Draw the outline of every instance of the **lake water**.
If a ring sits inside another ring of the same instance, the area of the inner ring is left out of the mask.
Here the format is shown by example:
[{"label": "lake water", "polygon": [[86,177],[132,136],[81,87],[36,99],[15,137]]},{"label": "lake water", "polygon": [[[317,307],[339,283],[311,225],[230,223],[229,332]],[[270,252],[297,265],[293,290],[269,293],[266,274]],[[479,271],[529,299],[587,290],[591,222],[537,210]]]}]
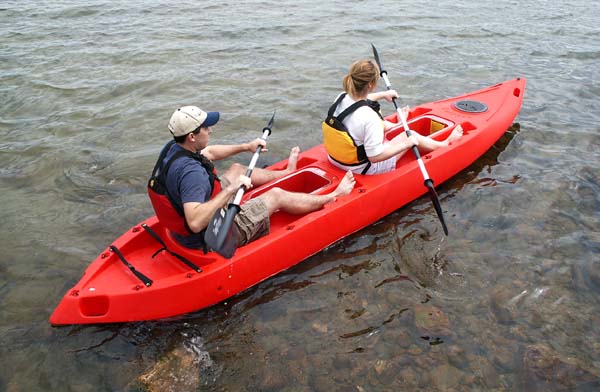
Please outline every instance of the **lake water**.
[{"label": "lake water", "polygon": [[[597,390],[600,385],[600,130],[600,3],[580,0],[554,1],[313,1],[175,2],[145,1],[4,1],[0,5],[0,226],[0,362],[0,391],[45,391],[214,390],[218,391],[557,390]],[[426,196],[227,302],[176,319],[118,325],[51,327],[47,320],[54,307],[100,251],[131,226],[153,214],[144,187],[160,148],[168,139],[167,121],[174,108],[191,103],[223,114],[212,138],[224,143],[244,142],[257,136],[275,108],[278,113],[267,153],[260,157],[264,165],[284,158],[293,144],[305,149],[321,142],[320,123],[351,61],[371,56],[370,43],[376,44],[402,103],[413,105],[453,96],[517,77],[528,78],[525,99],[516,123],[483,158],[438,189],[451,235],[445,239]]]}]

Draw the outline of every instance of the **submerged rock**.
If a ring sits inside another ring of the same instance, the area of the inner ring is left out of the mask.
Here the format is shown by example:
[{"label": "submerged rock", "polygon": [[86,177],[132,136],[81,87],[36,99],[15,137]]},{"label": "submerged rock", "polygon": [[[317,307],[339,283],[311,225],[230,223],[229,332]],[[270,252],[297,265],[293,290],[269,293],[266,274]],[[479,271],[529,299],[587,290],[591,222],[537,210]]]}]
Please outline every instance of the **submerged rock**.
[{"label": "submerged rock", "polygon": [[209,353],[203,349],[203,343],[199,337],[194,337],[182,345],[177,347],[160,358],[154,366],[147,372],[136,379],[134,385],[139,390],[150,392],[190,392],[199,390],[203,386],[208,385],[214,382],[218,376],[221,369],[210,357]]},{"label": "submerged rock", "polygon": [[377,374],[380,375],[389,367],[389,365],[388,361],[382,360],[377,360],[374,365],[374,368]]},{"label": "submerged rock", "polygon": [[201,384],[200,376],[200,371],[195,356],[186,349],[179,347],[167,354],[158,361],[153,368],[138,378],[138,383],[148,392],[179,392],[194,391],[198,390]]},{"label": "submerged rock", "polygon": [[460,347],[456,345],[450,345],[447,349],[447,357],[450,364],[459,369],[465,368],[468,364],[467,356],[464,350]]},{"label": "submerged rock", "polygon": [[514,305],[528,292],[523,291],[519,294],[515,295],[511,288],[502,286],[496,286],[490,294],[490,307],[491,311],[498,323],[506,325],[513,324],[515,319],[517,316],[517,307]]},{"label": "submerged rock", "polygon": [[457,387],[460,381],[463,376],[463,372],[448,364],[444,364],[435,368],[431,373],[431,383],[435,388],[437,390],[442,391],[446,391],[453,388]]},{"label": "submerged rock", "polygon": [[485,386],[490,389],[500,388],[500,379],[498,374],[496,370],[490,363],[486,361],[482,361],[480,370],[481,370],[482,379]]},{"label": "submerged rock", "polygon": [[438,280],[444,277],[443,273],[446,267],[447,261],[441,253],[438,239],[424,227],[416,227],[416,228],[397,240],[400,258],[400,270],[412,281],[417,281],[422,285],[427,287],[437,284]]},{"label": "submerged rock", "polygon": [[413,388],[418,384],[419,380],[418,374],[411,368],[409,367],[405,367],[399,372],[398,377],[401,384],[402,385],[406,388]]},{"label": "submerged rock", "polygon": [[260,390],[265,391],[274,391],[283,389],[289,382],[284,375],[280,370],[271,366],[265,368],[262,376],[262,380],[260,384]]},{"label": "submerged rock", "polygon": [[423,336],[427,336],[428,338],[444,336],[450,336],[451,332],[448,318],[443,311],[431,305],[424,304],[426,305],[416,305],[414,310],[415,314],[415,325],[419,334]]},{"label": "submerged rock", "polygon": [[584,386],[595,386],[600,387],[600,370],[596,369],[587,368],[576,360],[570,357],[562,356],[550,348],[541,344],[526,347],[523,358],[523,371],[521,383],[523,390],[532,391],[550,391],[569,390]]},{"label": "submerged rock", "polygon": [[312,329],[316,332],[323,334],[326,334],[328,331],[328,325],[324,323],[318,322],[313,322],[312,327]]}]

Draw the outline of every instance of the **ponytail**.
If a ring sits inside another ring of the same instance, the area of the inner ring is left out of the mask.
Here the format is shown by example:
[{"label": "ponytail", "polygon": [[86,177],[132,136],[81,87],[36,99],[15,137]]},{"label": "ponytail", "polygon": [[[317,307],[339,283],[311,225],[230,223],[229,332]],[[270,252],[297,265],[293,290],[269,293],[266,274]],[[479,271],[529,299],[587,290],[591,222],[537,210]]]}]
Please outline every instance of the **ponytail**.
[{"label": "ponytail", "polygon": [[359,97],[368,94],[368,87],[369,83],[376,83],[379,79],[379,69],[376,64],[369,60],[357,60],[350,67],[348,74],[344,76],[342,84],[345,92],[354,97]]}]

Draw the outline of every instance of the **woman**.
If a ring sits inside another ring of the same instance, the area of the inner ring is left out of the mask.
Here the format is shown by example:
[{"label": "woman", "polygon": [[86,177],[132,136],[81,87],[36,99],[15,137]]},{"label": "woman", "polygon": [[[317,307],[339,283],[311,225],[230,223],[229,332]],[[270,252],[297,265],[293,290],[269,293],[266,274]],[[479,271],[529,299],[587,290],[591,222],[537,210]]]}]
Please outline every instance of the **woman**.
[{"label": "woman", "polygon": [[350,170],[358,174],[377,174],[384,173],[394,170],[398,159],[414,145],[419,146],[420,150],[426,153],[441,147],[447,146],[449,142],[459,139],[462,135],[462,128],[457,125],[447,139],[443,141],[438,141],[414,132],[408,138],[404,131],[389,141],[384,140],[385,131],[398,125],[385,120],[379,114],[377,101],[383,99],[390,101],[399,96],[395,90],[375,92],[380,75],[377,65],[370,60],[359,60],[352,64],[347,75],[343,78],[343,85],[345,92],[340,94],[328,112],[328,116],[323,123],[324,142],[332,164],[344,170]]}]

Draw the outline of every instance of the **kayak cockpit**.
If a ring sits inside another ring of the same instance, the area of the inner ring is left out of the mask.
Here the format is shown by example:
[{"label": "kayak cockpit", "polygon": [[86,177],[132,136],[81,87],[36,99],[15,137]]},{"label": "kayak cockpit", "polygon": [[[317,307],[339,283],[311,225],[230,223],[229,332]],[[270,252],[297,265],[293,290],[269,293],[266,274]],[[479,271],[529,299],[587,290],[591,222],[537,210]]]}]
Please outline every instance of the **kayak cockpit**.
[{"label": "kayak cockpit", "polygon": [[319,193],[333,183],[332,179],[325,171],[317,167],[305,167],[288,175],[271,182],[247,193],[244,199],[247,200],[257,197],[270,190],[277,187],[291,192],[310,193]]},{"label": "kayak cockpit", "polygon": [[[414,131],[424,136],[428,136],[438,140],[444,139],[448,136],[455,124],[455,122],[432,114],[426,114],[411,118],[409,114],[409,117],[407,124],[412,132]],[[404,131],[404,128],[400,122],[397,127],[395,127],[385,134],[386,139],[389,141]],[[391,122],[397,121],[397,114],[390,118]]]}]

